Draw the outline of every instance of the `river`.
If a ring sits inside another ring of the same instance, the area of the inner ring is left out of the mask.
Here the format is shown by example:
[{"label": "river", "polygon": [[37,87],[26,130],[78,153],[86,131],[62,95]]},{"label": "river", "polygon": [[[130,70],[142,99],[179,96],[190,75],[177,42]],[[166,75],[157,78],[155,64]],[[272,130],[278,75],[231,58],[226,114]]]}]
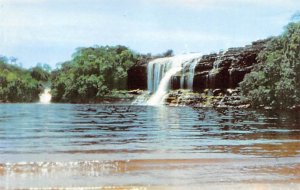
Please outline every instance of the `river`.
[{"label": "river", "polygon": [[300,112],[266,111],[261,110],[223,109],[181,107],[123,105],[43,104],[0,104],[0,189],[21,188],[50,188],[67,187],[74,188],[83,187],[88,188],[97,187],[105,189],[199,189],[218,189],[222,188],[235,189],[244,189],[248,188],[271,189],[281,188],[286,189],[300,189]]}]

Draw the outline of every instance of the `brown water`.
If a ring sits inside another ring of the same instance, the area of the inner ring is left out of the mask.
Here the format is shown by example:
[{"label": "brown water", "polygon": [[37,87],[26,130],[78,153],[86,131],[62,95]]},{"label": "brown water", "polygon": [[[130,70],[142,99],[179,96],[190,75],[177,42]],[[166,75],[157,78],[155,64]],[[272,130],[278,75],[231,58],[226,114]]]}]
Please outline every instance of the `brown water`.
[{"label": "brown water", "polygon": [[279,112],[227,109],[210,109],[183,107],[159,107],[124,105],[86,105],[52,104],[47,105],[37,104],[1,104],[0,109],[0,189],[23,188],[54,188],[63,187],[88,189],[92,188],[111,189],[260,189],[300,189],[300,112]]}]

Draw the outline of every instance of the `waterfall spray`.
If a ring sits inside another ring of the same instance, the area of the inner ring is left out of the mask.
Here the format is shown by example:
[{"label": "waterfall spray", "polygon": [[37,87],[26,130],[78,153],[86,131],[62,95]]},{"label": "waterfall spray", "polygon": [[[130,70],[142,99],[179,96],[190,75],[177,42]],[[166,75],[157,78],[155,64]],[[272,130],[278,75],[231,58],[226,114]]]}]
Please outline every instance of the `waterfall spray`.
[{"label": "waterfall spray", "polygon": [[47,104],[49,104],[51,101],[52,95],[51,97],[50,90],[51,89],[47,88],[45,89],[44,90],[42,94],[40,94],[39,99],[40,103]]}]

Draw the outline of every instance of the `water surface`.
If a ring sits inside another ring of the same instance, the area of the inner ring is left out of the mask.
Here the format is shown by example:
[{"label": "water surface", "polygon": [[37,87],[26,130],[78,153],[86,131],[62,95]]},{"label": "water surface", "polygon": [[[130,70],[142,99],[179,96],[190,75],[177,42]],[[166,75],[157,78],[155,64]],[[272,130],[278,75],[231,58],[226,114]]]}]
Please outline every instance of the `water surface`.
[{"label": "water surface", "polygon": [[180,107],[160,107],[125,105],[100,105],[44,104],[0,104],[0,189],[6,188],[53,187],[112,187],[154,187],[159,188],[192,187],[196,188],[200,186],[209,188],[213,185],[219,187],[229,187],[233,184],[274,184],[285,185],[284,188],[299,188],[300,178],[300,112],[276,112],[247,110]]}]

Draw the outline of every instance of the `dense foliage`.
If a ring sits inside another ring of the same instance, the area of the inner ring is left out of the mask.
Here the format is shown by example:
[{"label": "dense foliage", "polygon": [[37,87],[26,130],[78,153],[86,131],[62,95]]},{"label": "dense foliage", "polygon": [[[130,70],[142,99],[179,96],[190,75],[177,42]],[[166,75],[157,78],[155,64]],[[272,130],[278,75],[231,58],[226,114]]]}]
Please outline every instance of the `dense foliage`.
[{"label": "dense foliage", "polygon": [[45,83],[49,82],[51,70],[51,67],[49,65],[45,64],[39,64],[41,63],[37,64],[38,65],[30,69],[30,73],[31,77],[37,80],[38,81],[47,82]]},{"label": "dense foliage", "polygon": [[[38,66],[33,68],[29,70],[24,69],[19,66],[9,63],[9,59],[5,57],[0,57],[0,102],[31,102],[39,100],[39,95],[43,89],[43,82],[48,81],[47,77],[49,77],[49,73],[44,70]],[[41,75],[44,78],[40,78]]]},{"label": "dense foliage", "polygon": [[114,89],[127,89],[127,71],[137,60],[137,55],[131,50],[123,46],[102,46],[100,47],[78,48],[74,55],[72,60],[62,63],[60,68],[52,72],[51,85],[52,100],[58,102],[95,102],[100,99],[109,92]]},{"label": "dense foliage", "polygon": [[265,50],[260,53],[258,57],[259,63],[255,69],[249,74],[245,78],[241,85],[242,91],[245,96],[249,98],[254,106],[269,106],[275,108],[287,108],[300,104],[300,22],[296,23],[291,23],[285,28],[285,32],[281,35],[270,40]]}]

